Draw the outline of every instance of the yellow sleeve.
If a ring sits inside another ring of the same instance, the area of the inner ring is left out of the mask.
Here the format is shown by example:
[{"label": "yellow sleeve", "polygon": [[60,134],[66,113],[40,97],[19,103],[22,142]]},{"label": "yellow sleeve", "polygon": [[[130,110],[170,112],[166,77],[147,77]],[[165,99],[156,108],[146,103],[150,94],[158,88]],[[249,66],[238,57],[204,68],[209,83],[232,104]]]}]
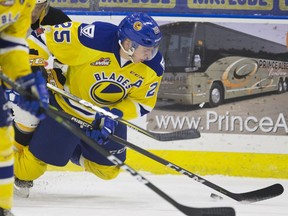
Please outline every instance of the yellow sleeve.
[{"label": "yellow sleeve", "polygon": [[51,55],[51,54],[47,47],[46,46],[46,45],[40,43],[38,39],[37,39],[32,35],[30,35],[27,40],[28,42],[29,48],[36,51],[38,53],[34,53],[34,51],[33,50],[33,54],[42,58],[45,60],[48,60]]},{"label": "yellow sleeve", "polygon": [[46,59],[52,54],[56,59],[62,63],[70,66],[79,65],[88,62],[90,58],[94,58],[95,50],[86,47],[81,44],[78,38],[78,28],[81,23],[75,22],[68,22],[52,26],[43,26],[44,33],[37,36],[32,34],[29,38],[29,47],[38,50],[40,56]]},{"label": "yellow sleeve", "polygon": [[15,22],[11,24],[6,28],[3,31],[5,34],[6,35],[20,39],[25,39],[27,36],[28,29],[30,28],[31,22],[31,15],[33,10],[35,6],[35,0],[25,0],[23,4],[23,6],[20,6],[15,3],[16,5],[11,8],[12,11],[11,12],[13,15],[13,9],[16,10],[21,10],[16,12],[15,17],[18,15],[19,15],[19,17],[16,22]]},{"label": "yellow sleeve", "polygon": [[109,107],[110,109],[115,108],[122,111],[123,113],[123,118],[126,120],[131,120],[142,116],[152,111],[152,110],[155,106],[157,101],[157,95],[162,76],[160,77],[155,76],[155,77],[150,79],[145,85],[141,86],[141,88],[130,92],[128,97],[127,97],[121,102],[116,104]]},{"label": "yellow sleeve", "polygon": [[[28,45],[26,40],[27,32],[30,27],[31,23],[31,14],[33,9],[35,5],[35,0],[26,0],[23,5],[18,5],[21,3],[15,3],[15,7],[11,7],[11,13],[15,12],[20,14],[18,20],[1,31],[1,36],[0,40],[3,45],[0,53],[0,64],[3,72],[7,75],[14,80],[22,76],[29,74],[31,71],[29,63],[29,54]],[[5,48],[5,44],[12,44],[14,46],[8,45]]]}]

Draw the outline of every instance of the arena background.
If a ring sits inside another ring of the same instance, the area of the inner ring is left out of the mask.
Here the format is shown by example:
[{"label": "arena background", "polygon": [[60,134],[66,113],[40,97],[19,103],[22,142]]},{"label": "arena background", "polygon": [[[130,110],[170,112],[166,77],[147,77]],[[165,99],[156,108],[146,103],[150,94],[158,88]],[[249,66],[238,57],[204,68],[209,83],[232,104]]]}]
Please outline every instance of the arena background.
[{"label": "arena background", "polygon": [[[287,98],[288,92],[281,94],[266,94],[255,97],[229,101],[217,108],[201,107],[193,105],[182,106],[165,102],[158,101],[155,110],[145,118],[133,122],[149,131],[162,132],[183,129],[185,125],[184,119],[201,118],[205,122],[208,114],[213,114],[217,119],[221,116],[227,118],[237,115],[244,120],[251,117],[261,121],[267,119],[273,122],[272,131],[259,126],[257,130],[251,131],[230,131],[226,121],[218,123],[207,129],[204,124],[201,130],[201,138],[192,140],[168,142],[158,142],[134,131],[129,131],[129,141],[195,173],[202,175],[219,174],[224,175],[275,178],[288,178],[287,164],[288,144],[288,102]],[[166,0],[107,0],[97,1],[79,0],[61,1],[50,1],[53,6],[63,9],[73,20],[89,23],[96,21],[104,21],[113,23],[117,25],[126,14],[135,11],[143,11],[148,12],[162,25],[166,23],[179,21],[200,22],[211,22],[286,45],[288,28],[287,21],[288,0],[277,1],[265,0],[216,0],[212,1],[198,0],[188,1]],[[160,174],[177,173],[129,149],[127,163],[138,170]],[[50,170],[71,170],[80,171],[78,167],[69,164],[62,168],[50,167]],[[173,120],[166,122],[166,128],[161,124],[159,119],[168,117]],[[178,124],[181,120],[182,125]]]}]

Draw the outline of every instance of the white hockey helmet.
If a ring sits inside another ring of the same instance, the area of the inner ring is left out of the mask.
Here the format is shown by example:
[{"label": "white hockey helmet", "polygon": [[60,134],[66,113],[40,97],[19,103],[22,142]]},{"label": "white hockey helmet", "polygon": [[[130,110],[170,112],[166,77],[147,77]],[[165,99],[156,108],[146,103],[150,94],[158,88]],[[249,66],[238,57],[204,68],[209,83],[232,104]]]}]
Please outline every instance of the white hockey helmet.
[{"label": "white hockey helmet", "polygon": [[50,0],[35,0],[36,2],[36,4],[34,10],[32,12],[32,24],[34,24],[42,15],[42,18],[48,13],[49,5],[50,7],[49,3],[50,5]]}]

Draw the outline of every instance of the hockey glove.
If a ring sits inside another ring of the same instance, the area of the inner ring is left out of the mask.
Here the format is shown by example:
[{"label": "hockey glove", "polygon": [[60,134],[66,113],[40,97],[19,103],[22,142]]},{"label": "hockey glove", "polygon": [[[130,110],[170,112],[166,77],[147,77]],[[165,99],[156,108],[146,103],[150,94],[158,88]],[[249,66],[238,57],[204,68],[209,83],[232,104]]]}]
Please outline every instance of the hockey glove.
[{"label": "hockey glove", "polygon": [[[90,137],[95,140],[95,141],[101,145],[103,145],[107,144],[109,135],[112,134],[114,134],[116,128],[118,124],[118,122],[109,117],[106,116],[100,113],[97,113],[95,117],[95,119],[92,124],[95,128],[100,128],[98,129],[88,130],[86,131],[86,135]],[[109,111],[115,115],[119,116],[117,117],[122,117],[123,115],[122,111],[119,110],[114,108],[111,110],[110,111],[108,107],[107,109],[106,107],[102,109],[104,109],[107,111]]]},{"label": "hockey glove", "polygon": [[16,80],[16,82],[22,86],[23,88],[37,96],[40,99],[34,99],[30,97],[23,96],[18,94],[16,93],[16,98],[14,98],[14,103],[15,103],[21,108],[29,112],[41,120],[45,118],[45,115],[42,108],[47,109],[49,105],[49,94],[46,85],[46,81],[42,75],[42,71],[37,71],[36,73],[32,73],[28,75],[22,77]]},{"label": "hockey glove", "polygon": [[[4,85],[0,85],[0,127],[5,127],[11,125],[12,121],[12,114],[7,102],[7,99],[4,94],[5,89]],[[3,138],[5,141],[5,137],[1,138],[0,137],[1,141]],[[8,133],[7,134],[8,136]]]}]

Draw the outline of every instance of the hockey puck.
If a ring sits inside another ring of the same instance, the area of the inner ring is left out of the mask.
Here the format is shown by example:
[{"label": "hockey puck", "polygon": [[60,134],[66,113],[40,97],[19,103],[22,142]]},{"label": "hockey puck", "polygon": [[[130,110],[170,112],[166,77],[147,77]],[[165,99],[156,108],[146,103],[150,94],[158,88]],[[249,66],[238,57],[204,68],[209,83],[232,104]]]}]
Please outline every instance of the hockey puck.
[{"label": "hockey puck", "polygon": [[216,194],[212,193],[211,192],[210,197],[213,198],[215,200],[221,200],[224,199],[220,196]]}]

